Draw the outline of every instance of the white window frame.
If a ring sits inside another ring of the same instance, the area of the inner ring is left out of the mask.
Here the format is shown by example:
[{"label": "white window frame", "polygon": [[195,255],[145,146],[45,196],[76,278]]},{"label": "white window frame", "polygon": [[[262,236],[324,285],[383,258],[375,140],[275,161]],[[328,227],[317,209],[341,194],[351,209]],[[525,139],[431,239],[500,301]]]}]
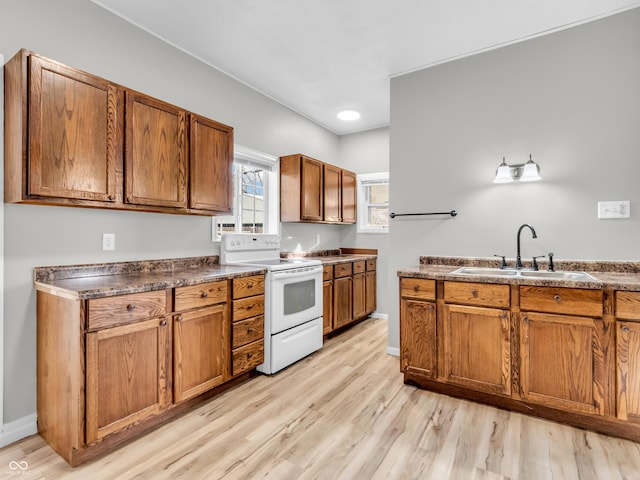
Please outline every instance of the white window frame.
[{"label": "white window frame", "polygon": [[[234,147],[234,163],[241,165],[261,168],[267,172],[265,180],[265,212],[264,233],[275,234],[279,234],[279,158],[275,156],[235,144]],[[218,234],[218,223],[230,215],[212,217],[212,242],[220,242],[222,238]],[[234,211],[235,223],[237,228],[236,233],[241,233],[241,207],[238,211]],[[234,205],[241,206],[242,188],[236,189],[236,197],[241,197],[235,199]]]},{"label": "white window frame", "polygon": [[368,185],[379,183],[389,183],[389,172],[377,172],[379,173],[359,174],[357,176],[357,199],[358,203],[357,224],[357,233],[365,233],[386,234],[389,230],[388,226],[384,227],[377,226],[373,226],[368,223],[368,209],[369,203],[365,192]]}]

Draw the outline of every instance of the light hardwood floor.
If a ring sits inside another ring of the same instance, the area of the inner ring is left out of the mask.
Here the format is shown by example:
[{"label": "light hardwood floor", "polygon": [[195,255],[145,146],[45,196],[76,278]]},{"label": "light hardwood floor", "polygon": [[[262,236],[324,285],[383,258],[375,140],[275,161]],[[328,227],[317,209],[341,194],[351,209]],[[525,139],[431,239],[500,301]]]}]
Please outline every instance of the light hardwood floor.
[{"label": "light hardwood floor", "polygon": [[536,479],[640,479],[640,444],[605,436],[417,389],[403,384],[397,358],[386,354],[386,321],[371,318],[328,342],[322,350],[272,377],[260,376],[203,404],[189,413],[107,455],[73,470],[36,435],[0,450],[0,478],[57,479],[272,479],[276,480],[335,479],[363,480],[378,479]]}]

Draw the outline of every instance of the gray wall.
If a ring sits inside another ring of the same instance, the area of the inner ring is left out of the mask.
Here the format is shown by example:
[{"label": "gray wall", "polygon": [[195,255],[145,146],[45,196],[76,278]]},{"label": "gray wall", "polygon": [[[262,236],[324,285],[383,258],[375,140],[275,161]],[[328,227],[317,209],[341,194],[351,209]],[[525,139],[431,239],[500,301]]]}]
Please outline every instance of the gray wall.
[{"label": "gray wall", "polygon": [[[0,50],[7,61],[22,47],[233,126],[236,143],[277,156],[301,151],[319,159],[338,159],[339,140],[337,136],[122,20],[87,0],[1,0],[0,5]],[[35,292],[32,285],[32,269],[36,266],[218,254],[219,248],[210,242],[210,218],[200,217],[19,205],[5,206],[5,241],[4,422],[9,422],[23,418],[35,412]],[[101,236],[102,232],[114,232],[116,236],[116,252],[101,252]]]},{"label": "gray wall", "polygon": [[[523,255],[527,257],[553,251],[558,259],[615,259],[640,260],[640,190],[637,183],[640,176],[640,8],[618,15],[553,34],[392,79],[390,148],[391,208],[397,212],[459,210],[457,218],[393,219],[390,234],[390,263],[393,270],[417,264],[420,255],[515,256],[517,227],[526,221],[536,228],[539,238],[533,241],[528,233],[523,234]],[[543,181],[529,184],[493,185],[492,179],[503,154],[512,165],[526,161],[530,152],[541,167]],[[597,220],[596,212],[598,200],[631,200],[631,218],[626,220]],[[398,347],[398,278],[388,285],[395,307],[390,320],[389,345]]]}]

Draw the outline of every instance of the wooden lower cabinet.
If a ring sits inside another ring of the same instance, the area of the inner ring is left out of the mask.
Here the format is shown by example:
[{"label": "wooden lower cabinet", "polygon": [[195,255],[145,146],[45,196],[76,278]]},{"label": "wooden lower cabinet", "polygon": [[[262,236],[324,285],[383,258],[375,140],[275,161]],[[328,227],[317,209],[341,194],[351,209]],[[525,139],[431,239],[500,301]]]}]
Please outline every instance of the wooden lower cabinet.
[{"label": "wooden lower cabinet", "polygon": [[603,390],[604,368],[604,327],[602,319],[565,315],[556,315],[531,312],[522,312],[521,316],[520,333],[521,368],[521,386],[523,398],[546,405],[577,412],[604,415],[604,394]]},{"label": "wooden lower cabinet", "polygon": [[349,324],[353,322],[353,280],[351,275],[347,277],[339,278],[334,279],[334,317],[333,328],[336,329]]},{"label": "wooden lower cabinet", "polygon": [[206,397],[205,392],[225,389],[247,378],[250,371],[264,361],[264,274],[162,290],[86,300],[74,299],[41,290],[37,291],[37,394],[38,432],[70,465],[75,466],[111,449],[173,416]]},{"label": "wooden lower cabinet", "polygon": [[627,321],[617,321],[617,343],[616,347],[617,359],[616,363],[617,385],[617,418],[640,425],[640,323]]},{"label": "wooden lower cabinet", "polygon": [[226,381],[229,376],[229,370],[227,364],[229,329],[225,303],[180,314],[174,317],[173,336],[174,378],[174,402],[180,402],[198,395]]},{"label": "wooden lower cabinet", "polygon": [[86,338],[86,442],[91,443],[101,439],[109,434],[127,427],[149,416],[160,412],[169,403],[167,387],[167,375],[169,346],[168,325],[166,318],[157,318],[87,333]]},{"label": "wooden lower cabinet", "polygon": [[353,297],[353,319],[360,319],[366,315],[366,277],[364,273],[353,275],[352,279]]},{"label": "wooden lower cabinet", "polygon": [[365,315],[368,315],[375,311],[377,307],[377,291],[376,271],[374,270],[372,271],[367,271],[365,275]]},{"label": "wooden lower cabinet", "polygon": [[401,368],[403,372],[411,373],[431,378],[435,378],[437,374],[436,322],[436,306],[434,302],[428,302],[421,300],[401,299],[401,313],[400,338],[401,350],[400,354]]},{"label": "wooden lower cabinet", "polygon": [[333,329],[333,291],[334,285],[333,280],[323,281],[323,335],[330,333]]},{"label": "wooden lower cabinet", "polygon": [[511,377],[510,316],[508,311],[491,308],[456,305],[445,305],[444,310],[443,338],[444,358],[444,376],[447,381],[470,387],[482,391],[505,395],[511,395]]}]

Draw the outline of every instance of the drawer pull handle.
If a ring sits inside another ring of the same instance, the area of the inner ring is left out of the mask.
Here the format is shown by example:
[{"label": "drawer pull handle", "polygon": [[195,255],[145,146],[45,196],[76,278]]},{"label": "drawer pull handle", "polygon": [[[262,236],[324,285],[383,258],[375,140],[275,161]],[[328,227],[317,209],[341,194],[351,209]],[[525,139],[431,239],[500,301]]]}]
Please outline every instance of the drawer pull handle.
[{"label": "drawer pull handle", "polygon": [[419,287],[417,284],[413,286],[413,288],[414,292],[418,292],[419,291]]},{"label": "drawer pull handle", "polygon": [[160,323],[160,326],[166,326],[167,324],[166,320],[162,320]]},{"label": "drawer pull handle", "polygon": [[629,333],[630,330],[629,327],[623,327],[622,330],[625,333]]},{"label": "drawer pull handle", "polygon": [[135,305],[133,304],[128,304],[127,307],[126,307],[129,312],[133,311],[135,309]]},{"label": "drawer pull handle", "polygon": [[557,294],[555,295],[554,295],[553,299],[555,300],[553,301],[560,302],[562,300],[561,296]]},{"label": "drawer pull handle", "polygon": [[471,292],[471,293],[473,297],[473,298],[477,298],[478,296],[478,291],[475,289],[474,288]]},{"label": "drawer pull handle", "polygon": [[208,297],[208,293],[206,292],[202,292],[201,295],[202,298],[206,298]]}]

